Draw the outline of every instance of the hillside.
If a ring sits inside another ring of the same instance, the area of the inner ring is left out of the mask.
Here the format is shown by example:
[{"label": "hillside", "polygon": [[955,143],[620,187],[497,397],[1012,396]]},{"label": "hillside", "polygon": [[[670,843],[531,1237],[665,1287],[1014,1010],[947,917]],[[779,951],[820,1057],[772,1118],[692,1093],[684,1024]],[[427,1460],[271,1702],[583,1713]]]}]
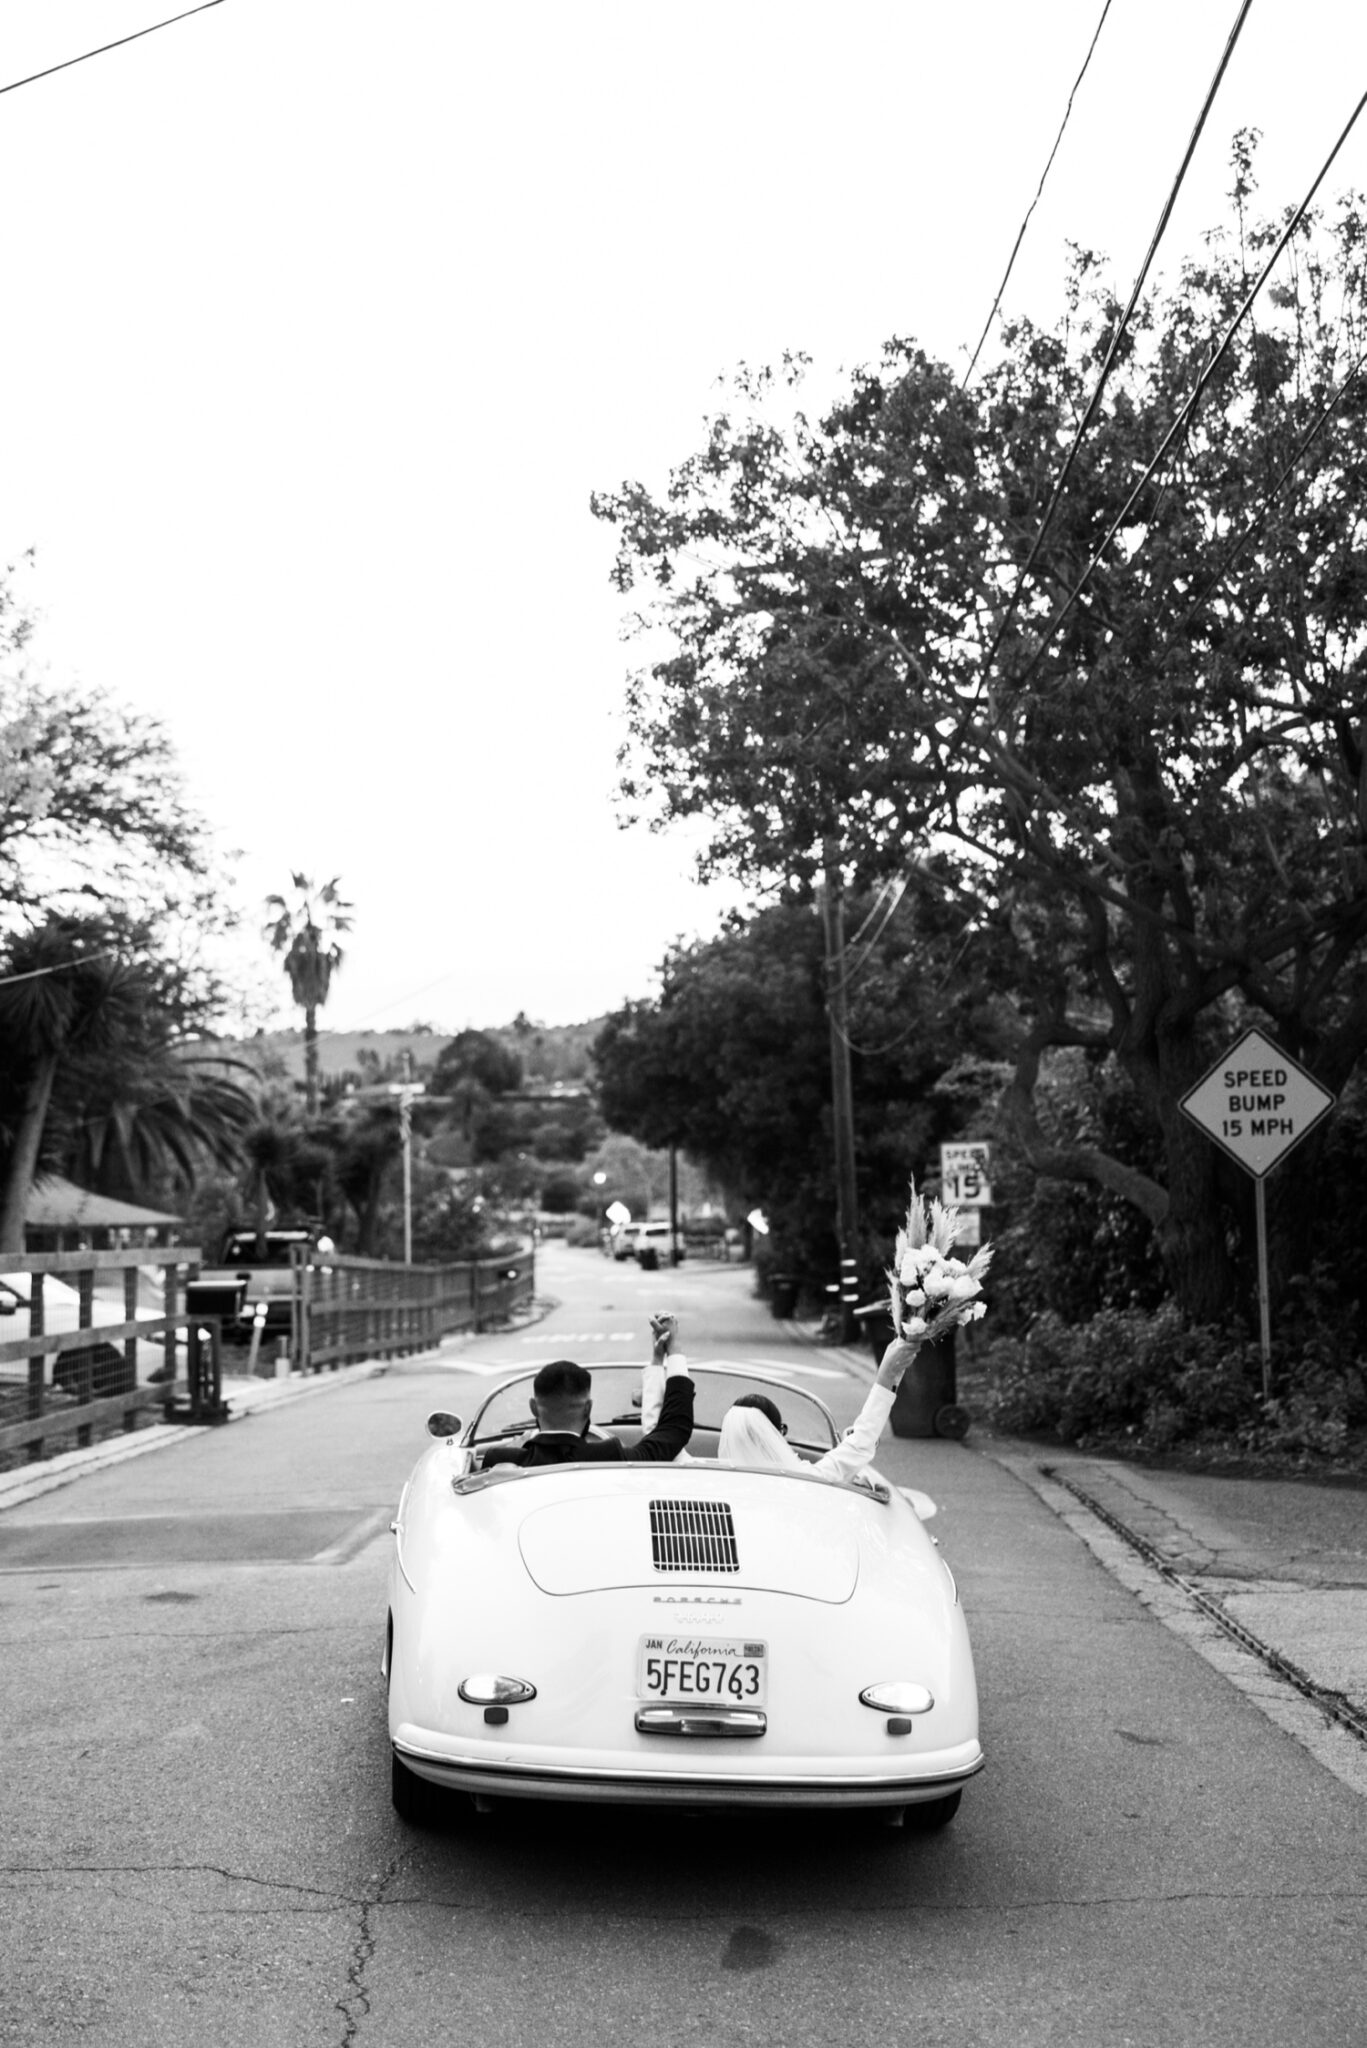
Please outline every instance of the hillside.
[{"label": "hillside", "polygon": [[[373,1031],[320,1031],[318,1041],[319,1070],[324,1081],[352,1078],[364,1083],[404,1078],[410,1056],[413,1078],[421,1080],[431,1072],[441,1051],[455,1034],[416,1024],[407,1030]],[[546,1026],[521,1018],[508,1026],[477,1026],[519,1054],[527,1080],[551,1083],[587,1080],[592,1074],[590,1048],[604,1021],[600,1018],[574,1025]],[[246,1040],[222,1042],[258,1061],[264,1075],[276,1075],[302,1083],[304,1072],[304,1036],[302,1030],[261,1032]]]}]

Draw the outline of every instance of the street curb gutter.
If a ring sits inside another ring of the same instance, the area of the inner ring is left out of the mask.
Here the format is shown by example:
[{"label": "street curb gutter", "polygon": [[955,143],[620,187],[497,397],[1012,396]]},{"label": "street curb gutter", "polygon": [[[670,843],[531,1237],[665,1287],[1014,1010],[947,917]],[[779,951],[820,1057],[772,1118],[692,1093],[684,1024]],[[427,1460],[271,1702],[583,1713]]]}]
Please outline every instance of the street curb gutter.
[{"label": "street curb gutter", "polygon": [[1101,1566],[1161,1622],[1238,1689],[1246,1698],[1359,1797],[1367,1798],[1367,1740],[1357,1732],[1358,1711],[1340,1695],[1329,1694],[1220,1608],[1218,1602],[1189,1583],[1141,1537],[1054,1468],[1034,1459],[982,1446],[982,1453],[1028,1487],[1088,1548]]},{"label": "street curb gutter", "polygon": [[1085,1507],[1115,1531],[1153,1569],[1178,1588],[1232,1638],[1260,1659],[1329,1717],[1367,1746],[1367,1719],[1346,1696],[1323,1687],[1228,1612],[1220,1601],[1193,1584],[1162,1557],[1158,1550],[1141,1535],[1132,1530],[1077,1483],[1061,1474],[1055,1467],[1041,1465],[1041,1474],[1074,1495]]}]

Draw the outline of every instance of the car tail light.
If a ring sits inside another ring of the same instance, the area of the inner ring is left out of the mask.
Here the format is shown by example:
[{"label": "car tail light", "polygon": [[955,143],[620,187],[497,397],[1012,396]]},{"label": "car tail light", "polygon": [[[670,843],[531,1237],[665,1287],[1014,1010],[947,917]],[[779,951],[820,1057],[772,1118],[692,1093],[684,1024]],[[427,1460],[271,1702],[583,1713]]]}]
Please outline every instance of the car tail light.
[{"label": "car tail light", "polygon": [[528,1701],[536,1696],[536,1688],[530,1683],[518,1678],[497,1674],[477,1673],[461,1682],[458,1689],[461,1697],[471,1703],[485,1705],[506,1705]]},{"label": "car tail light", "polygon": [[935,1705],[933,1695],[924,1685],[903,1681],[889,1681],[868,1686],[859,1695],[861,1703],[875,1710],[888,1714],[903,1715],[925,1713]]}]

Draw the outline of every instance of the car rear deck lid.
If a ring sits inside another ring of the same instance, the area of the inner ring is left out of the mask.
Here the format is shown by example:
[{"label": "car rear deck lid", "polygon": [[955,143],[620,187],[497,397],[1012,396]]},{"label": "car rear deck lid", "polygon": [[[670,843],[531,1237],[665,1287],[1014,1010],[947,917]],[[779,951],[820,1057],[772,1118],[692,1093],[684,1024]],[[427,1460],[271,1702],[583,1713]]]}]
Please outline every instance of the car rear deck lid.
[{"label": "car rear deck lid", "polygon": [[704,1494],[659,1480],[650,1491],[561,1501],[533,1511],[522,1523],[518,1539],[527,1571],[543,1592],[559,1595],[641,1586],[669,1595],[690,1583],[732,1591],[749,1589],[791,1594],[835,1605],[850,1599],[858,1577],[859,1553],[849,1496],[805,1485],[795,1488],[796,1502],[783,1499],[778,1488],[764,1488],[762,1499],[749,1498],[728,1472],[725,1492],[714,1482]]}]

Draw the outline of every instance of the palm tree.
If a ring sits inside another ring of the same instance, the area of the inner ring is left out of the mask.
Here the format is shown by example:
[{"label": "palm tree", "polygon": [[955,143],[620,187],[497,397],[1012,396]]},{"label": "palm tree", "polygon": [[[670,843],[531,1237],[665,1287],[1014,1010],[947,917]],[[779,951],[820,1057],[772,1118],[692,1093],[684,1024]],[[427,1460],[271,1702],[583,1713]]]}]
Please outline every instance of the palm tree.
[{"label": "palm tree", "polygon": [[345,1198],[356,1214],[358,1225],[357,1252],[364,1257],[373,1253],[385,1180],[389,1172],[403,1154],[398,1105],[395,1101],[371,1103],[361,1118],[347,1128],[338,1160],[338,1181]]},{"label": "palm tree", "polygon": [[284,969],[289,978],[294,1000],[305,1012],[305,1090],[307,1115],[317,1115],[318,1095],[317,1011],[326,1001],[333,972],[345,958],[335,936],[350,930],[352,905],[340,898],[336,876],[318,889],[307,875],[296,873],[291,877],[298,898],[292,907],[283,896],[273,894],[265,900],[273,920],[265,929],[273,950],[284,954]]},{"label": "palm tree", "polygon": [[243,1159],[247,1131],[255,1112],[254,1094],[226,1070],[233,1067],[254,1082],[259,1078],[250,1063],[168,1038],[159,1044],[157,1034],[134,1047],[120,1047],[122,1058],[82,1058],[73,1062],[66,1089],[73,1101],[58,1122],[74,1125],[63,1146],[63,1169],[79,1181],[110,1195],[134,1200],[147,1189],[166,1181],[193,1188],[206,1167],[234,1171]]},{"label": "palm tree", "polygon": [[6,1158],[0,1180],[0,1252],[23,1253],[26,1210],[34,1178],[42,1161],[54,1088],[62,1063],[84,1049],[108,1043],[129,1020],[132,971],[108,942],[108,928],[80,919],[56,917],[10,944],[6,976],[0,986],[0,1041],[4,1054],[5,1098],[0,1113]]},{"label": "palm tree", "polygon": [[228,1070],[246,1064],[189,1040],[198,1001],[178,966],[147,951],[145,931],[110,920],[58,917],[11,943],[0,988],[0,1250],[22,1251],[25,1212],[35,1172],[62,1170],[106,1192],[134,1199],[165,1176],[193,1187],[205,1166],[234,1167],[241,1158],[243,1133],[253,1113],[253,1099]]}]

